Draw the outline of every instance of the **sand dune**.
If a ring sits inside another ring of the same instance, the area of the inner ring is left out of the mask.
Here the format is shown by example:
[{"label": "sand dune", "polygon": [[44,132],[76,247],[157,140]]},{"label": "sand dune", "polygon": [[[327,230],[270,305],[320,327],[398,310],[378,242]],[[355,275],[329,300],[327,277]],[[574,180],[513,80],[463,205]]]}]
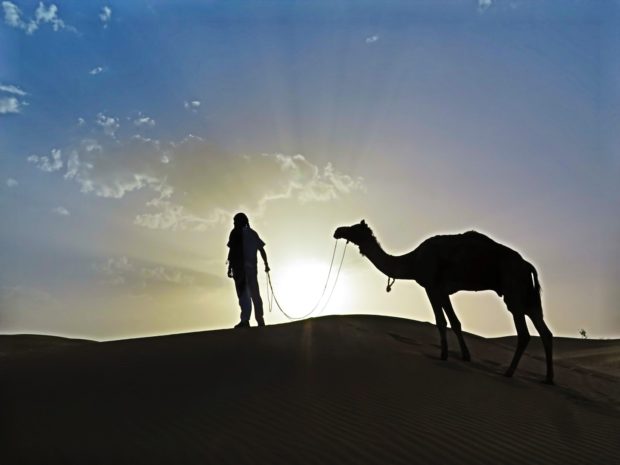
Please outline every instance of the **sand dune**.
[{"label": "sand dune", "polygon": [[450,361],[438,360],[438,339],[434,325],[396,318],[365,316],[341,316],[245,330],[227,330],[79,345],[58,350],[28,352],[0,359],[1,386],[0,463],[13,464],[277,464],[417,464],[564,464],[617,463],[620,459],[620,376],[596,358],[614,361],[620,353],[620,341],[558,340],[557,387],[540,384],[545,369],[534,340],[513,379],[501,376],[514,351],[510,340],[466,336],[474,360],[468,364],[459,360],[456,342],[451,334]]},{"label": "sand dune", "polygon": [[18,335],[0,335],[0,358],[5,357],[14,356],[18,354],[45,351],[59,350],[67,348],[75,347],[80,345],[95,342],[90,340],[80,339],[75,339],[53,336],[29,334],[20,334]]}]

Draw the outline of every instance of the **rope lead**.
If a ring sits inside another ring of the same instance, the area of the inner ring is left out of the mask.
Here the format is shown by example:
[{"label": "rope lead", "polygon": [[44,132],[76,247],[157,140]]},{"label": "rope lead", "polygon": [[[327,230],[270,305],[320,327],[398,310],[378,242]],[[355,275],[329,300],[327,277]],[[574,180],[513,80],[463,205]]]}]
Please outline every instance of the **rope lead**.
[{"label": "rope lead", "polygon": [[[308,317],[316,310],[324,296],[327,289],[333,266],[337,245],[337,241],[336,241],[333,252],[329,270],[323,291],[317,302],[311,310],[303,316],[295,317],[288,314],[279,303],[275,295],[271,278],[270,273],[267,271],[267,289],[269,304],[269,310],[271,313],[273,302],[274,302],[280,311],[290,320],[300,320]],[[319,312],[319,314],[325,309],[331,298],[335,289],[337,283],[344,259],[348,242],[345,245],[339,267],[331,290],[327,299]]]}]

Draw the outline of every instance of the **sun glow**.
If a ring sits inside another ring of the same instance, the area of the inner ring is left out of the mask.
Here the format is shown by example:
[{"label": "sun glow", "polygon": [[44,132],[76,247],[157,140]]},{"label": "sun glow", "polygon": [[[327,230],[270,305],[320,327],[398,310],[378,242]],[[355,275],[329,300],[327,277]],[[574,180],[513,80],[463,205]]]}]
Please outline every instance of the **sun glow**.
[{"label": "sun glow", "polygon": [[346,310],[346,304],[350,297],[350,289],[343,272],[341,272],[336,283],[336,277],[339,264],[335,261],[326,287],[326,282],[329,271],[329,263],[310,260],[293,262],[285,267],[278,274],[272,273],[273,284],[276,298],[285,311],[293,317],[300,317],[309,313],[314,309],[311,316],[317,316],[329,313],[342,312]]}]

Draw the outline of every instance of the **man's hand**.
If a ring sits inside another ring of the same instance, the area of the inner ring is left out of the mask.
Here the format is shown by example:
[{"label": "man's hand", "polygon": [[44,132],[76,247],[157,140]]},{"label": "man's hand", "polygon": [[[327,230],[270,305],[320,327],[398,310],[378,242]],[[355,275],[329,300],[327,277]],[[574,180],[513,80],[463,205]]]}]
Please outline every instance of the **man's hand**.
[{"label": "man's hand", "polygon": [[268,264],[269,263],[265,263],[265,272],[268,273],[270,272],[270,268]]}]

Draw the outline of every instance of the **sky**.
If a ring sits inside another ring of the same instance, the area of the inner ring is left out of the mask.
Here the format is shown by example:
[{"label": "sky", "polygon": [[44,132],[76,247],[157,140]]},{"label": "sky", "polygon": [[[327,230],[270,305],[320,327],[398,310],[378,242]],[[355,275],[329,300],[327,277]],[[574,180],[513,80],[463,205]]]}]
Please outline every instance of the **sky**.
[{"label": "sky", "polygon": [[[226,275],[227,239],[235,212],[244,211],[266,244],[276,296],[289,315],[304,315],[322,294],[335,243],[332,234],[336,227],[366,220],[388,253],[407,253],[428,237],[476,229],[517,250],[537,267],[542,286],[545,318],[555,335],[577,337],[581,328],[591,337],[620,337],[620,156],[618,132],[620,79],[620,2],[575,0],[291,1],[32,1],[0,1],[0,332],[53,334],[102,340],[232,327],[240,317],[233,282]],[[385,293],[386,278],[349,244],[329,303],[320,302],[316,315],[373,313],[430,321],[434,320],[423,289],[414,282],[397,281],[391,293]],[[488,337],[514,334],[513,322],[501,299],[491,292],[462,293],[451,298],[465,330]],[[265,310],[268,325],[288,321],[277,309]],[[335,258],[337,268],[345,245],[341,240]],[[265,273],[258,273],[266,303]]]}]

